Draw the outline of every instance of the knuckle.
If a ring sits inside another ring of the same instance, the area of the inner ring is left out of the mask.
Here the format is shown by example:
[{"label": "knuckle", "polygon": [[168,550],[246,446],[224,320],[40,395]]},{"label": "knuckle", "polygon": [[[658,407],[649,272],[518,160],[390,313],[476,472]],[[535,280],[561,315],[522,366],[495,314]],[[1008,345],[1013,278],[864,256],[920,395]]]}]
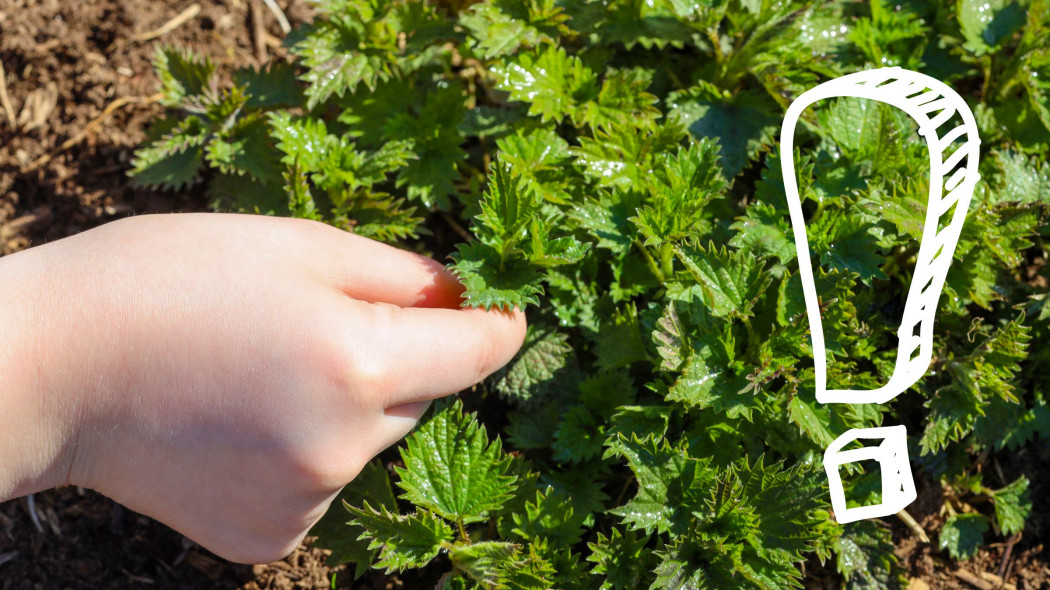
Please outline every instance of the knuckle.
[{"label": "knuckle", "polygon": [[384,343],[390,342],[393,335],[397,307],[389,304],[374,303],[369,305],[369,319],[360,325],[367,326],[366,333],[358,332],[352,336],[354,343],[347,342],[351,349],[347,355],[348,385],[352,394],[360,398],[371,407],[381,406],[396,382],[396,371],[392,370],[392,364]]}]

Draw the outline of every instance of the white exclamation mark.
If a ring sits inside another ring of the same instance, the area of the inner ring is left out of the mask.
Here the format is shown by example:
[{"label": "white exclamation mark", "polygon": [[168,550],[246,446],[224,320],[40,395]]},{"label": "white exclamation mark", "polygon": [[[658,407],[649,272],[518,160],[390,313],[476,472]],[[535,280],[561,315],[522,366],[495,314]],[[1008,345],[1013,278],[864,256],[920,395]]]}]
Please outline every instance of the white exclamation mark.
[{"label": "white exclamation mark", "polygon": [[[892,399],[924,377],[932,357],[933,328],[937,305],[979,175],[977,171],[980,141],[974,116],[960,95],[942,82],[917,72],[895,67],[859,72],[828,81],[802,94],[790,106],[784,118],[781,134],[782,172],[798,256],[800,274],[811,333],[814,362],[816,398],[821,403],[882,404]],[[793,160],[793,135],[799,116],[808,106],[824,98],[855,97],[880,101],[902,109],[917,122],[929,148],[931,177],[928,205],[916,266],[898,333],[898,353],[893,373],[887,385],[874,390],[827,390],[827,361],[819,306]],[[824,460],[835,517],[841,523],[890,515],[904,509],[916,496],[908,455],[905,426],[900,426],[849,430],[837,438],[826,450]],[[882,477],[882,503],[848,509],[839,470],[843,464],[866,460],[879,461]],[[847,444],[864,439],[880,439],[882,444],[843,451]]]}]

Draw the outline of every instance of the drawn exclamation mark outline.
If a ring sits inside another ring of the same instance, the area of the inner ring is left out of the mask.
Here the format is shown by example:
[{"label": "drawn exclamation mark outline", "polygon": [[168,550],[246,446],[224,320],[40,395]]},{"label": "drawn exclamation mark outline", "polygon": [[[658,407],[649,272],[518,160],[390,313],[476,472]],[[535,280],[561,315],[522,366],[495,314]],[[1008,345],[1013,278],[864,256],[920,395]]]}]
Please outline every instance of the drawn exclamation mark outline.
[{"label": "drawn exclamation mark outline", "polygon": [[[825,82],[799,96],[788,108],[781,130],[782,172],[798,257],[800,274],[811,333],[817,402],[824,403],[879,404],[889,402],[924,376],[932,358],[933,329],[937,305],[979,175],[978,166],[980,140],[974,116],[962,98],[951,88],[928,75],[892,66],[851,74]],[[887,385],[874,390],[827,390],[826,353],[818,300],[794,164],[793,136],[798,119],[805,109],[821,99],[851,97],[875,100],[900,108],[915,120],[929,147],[930,167],[929,200],[915,269],[898,334],[898,353],[893,373]],[[907,452],[906,428],[902,425],[850,430],[838,437],[826,450],[824,460],[835,517],[841,523],[892,515],[914,501],[916,494]],[[876,505],[848,508],[839,471],[840,465],[865,460],[879,461],[882,475],[882,502]],[[883,439],[880,445],[843,451],[847,444],[862,439]],[[963,122],[939,132],[957,114]],[[940,220],[951,212],[950,223],[940,228]]]}]

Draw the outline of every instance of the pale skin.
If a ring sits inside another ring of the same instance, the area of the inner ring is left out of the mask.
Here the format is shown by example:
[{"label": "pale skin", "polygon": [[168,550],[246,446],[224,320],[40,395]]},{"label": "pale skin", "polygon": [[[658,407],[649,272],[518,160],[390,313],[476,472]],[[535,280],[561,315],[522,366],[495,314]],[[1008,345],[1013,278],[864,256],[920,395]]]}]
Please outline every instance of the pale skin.
[{"label": "pale skin", "polygon": [[99,491],[129,508],[162,521],[227,560],[260,564],[284,557],[294,549],[340,491],[372,457],[408,433],[433,399],[469,388],[511,360],[525,337],[525,318],[522,312],[461,309],[461,285],[438,262],[311,221],[230,214],[182,214],[133,217],[0,259],[0,501],[70,483]]}]

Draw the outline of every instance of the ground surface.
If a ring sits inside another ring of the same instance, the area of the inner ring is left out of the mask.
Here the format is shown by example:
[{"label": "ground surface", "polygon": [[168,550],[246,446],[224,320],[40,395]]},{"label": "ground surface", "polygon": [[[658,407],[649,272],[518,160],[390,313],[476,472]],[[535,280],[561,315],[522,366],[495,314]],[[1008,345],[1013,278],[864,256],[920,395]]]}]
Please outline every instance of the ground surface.
[{"label": "ground surface", "polygon": [[[174,30],[148,42],[134,41],[133,37],[156,29],[193,4],[186,0],[3,0],[0,4],[0,61],[6,74],[4,83],[14,125],[0,105],[0,254],[12,253],[38,243],[57,239],[133,213],[205,210],[205,199],[197,192],[170,194],[130,187],[126,175],[133,149],[144,137],[143,126],[161,110],[156,104],[130,101],[83,134],[83,130],[118,99],[146,99],[158,90],[150,66],[155,42],[188,45],[211,55],[220,64],[256,64],[262,52],[282,51],[272,42],[282,35],[272,16],[260,10],[270,46],[260,49],[249,0],[199,0],[200,13]],[[283,561],[263,566],[240,566],[223,561],[163,525],[129,511],[90,491],[67,488],[35,495],[35,506],[42,531],[35,528],[25,499],[0,504],[0,589],[220,588],[257,589],[329,588],[334,573],[339,588],[422,588],[422,583],[370,574],[355,584],[346,568],[324,568],[324,551],[303,547]],[[912,588],[1000,588],[995,576],[1021,589],[1050,588],[1049,555],[1042,546],[1050,537],[1050,450],[1043,442],[993,462],[1010,480],[1024,472],[1031,480],[1035,512],[1023,536],[989,546],[974,560],[958,565],[936,547],[943,491],[935,484],[920,481],[919,500],[909,509],[934,542],[922,543],[913,531],[896,519],[891,520],[897,551],[913,577]],[[841,586],[832,564],[807,563],[806,588],[837,588]],[[297,0],[279,0],[293,24],[309,17],[309,9]],[[75,144],[59,152],[64,141]]]}]

